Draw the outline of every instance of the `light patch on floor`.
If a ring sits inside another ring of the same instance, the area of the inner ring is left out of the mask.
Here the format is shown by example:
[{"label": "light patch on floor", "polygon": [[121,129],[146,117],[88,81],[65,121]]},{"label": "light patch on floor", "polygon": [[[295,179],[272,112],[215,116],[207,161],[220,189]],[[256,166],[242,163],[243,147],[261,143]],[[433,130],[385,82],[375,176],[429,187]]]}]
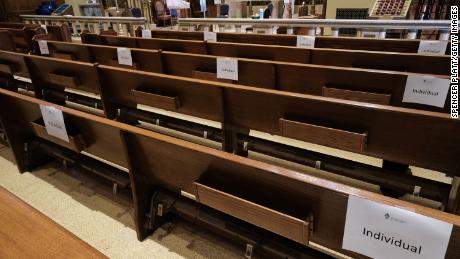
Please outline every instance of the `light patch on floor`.
[{"label": "light patch on floor", "polygon": [[228,242],[196,226],[180,220],[175,220],[172,225],[160,229],[152,236],[141,243],[137,239],[133,219],[133,208],[129,197],[126,192],[114,197],[111,192],[111,186],[79,174],[70,172],[64,172],[59,164],[51,163],[31,173],[19,174],[10,149],[0,145],[0,185],[7,189],[35,208],[49,217],[110,258],[242,258],[243,248],[234,246]]}]

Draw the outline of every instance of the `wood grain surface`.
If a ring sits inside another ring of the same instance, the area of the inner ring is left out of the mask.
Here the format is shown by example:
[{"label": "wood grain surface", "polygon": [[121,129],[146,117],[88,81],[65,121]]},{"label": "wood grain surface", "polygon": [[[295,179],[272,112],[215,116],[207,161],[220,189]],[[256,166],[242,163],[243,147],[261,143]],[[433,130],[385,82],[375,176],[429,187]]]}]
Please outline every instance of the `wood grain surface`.
[{"label": "wood grain surface", "polygon": [[107,258],[107,257],[41,213],[0,186],[0,258],[98,258]]}]

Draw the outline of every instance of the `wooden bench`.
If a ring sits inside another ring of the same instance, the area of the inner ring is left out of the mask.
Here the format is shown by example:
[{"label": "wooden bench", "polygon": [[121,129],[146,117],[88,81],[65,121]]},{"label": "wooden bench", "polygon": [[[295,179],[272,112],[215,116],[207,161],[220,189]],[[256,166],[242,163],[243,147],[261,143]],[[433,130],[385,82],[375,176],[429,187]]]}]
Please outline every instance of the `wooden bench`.
[{"label": "wooden bench", "polygon": [[[413,212],[453,224],[454,226],[445,258],[456,258],[460,243],[460,219],[453,215],[349,187],[340,184],[231,154],[160,134],[64,107],[57,106],[41,100],[0,89],[0,114],[13,145],[13,150],[20,169],[24,159],[24,143],[34,137],[30,123],[40,118],[39,105],[52,106],[64,112],[66,125],[70,124],[77,128],[88,141],[86,151],[97,153],[106,159],[113,159],[120,163],[127,162],[131,179],[134,201],[136,230],[141,241],[154,230],[147,227],[148,216],[151,208],[150,204],[152,195],[158,188],[164,188],[177,194],[182,193],[195,201],[301,244],[315,243],[356,258],[365,258],[364,256],[342,249],[342,241],[348,200],[350,196],[357,196],[362,198]],[[13,115],[5,110],[13,110],[18,111]],[[106,152],[95,152],[102,149]]]},{"label": "wooden bench", "polygon": [[[8,24],[0,24],[0,38],[2,41],[0,44],[0,50],[8,50],[17,51],[21,52],[26,53],[33,51],[34,47],[33,39],[44,39],[60,41],[65,41],[70,42],[71,40],[69,27],[65,24],[57,25],[47,25],[46,30],[39,25],[31,24],[25,24],[21,27],[22,24]],[[11,37],[2,36],[6,31]]]},{"label": "wooden bench", "polygon": [[[417,53],[420,42],[420,40],[394,39],[375,39],[351,37],[343,37],[315,36],[315,48],[324,48],[343,49],[391,52]],[[297,40],[297,35],[284,35],[280,34],[276,35],[247,33],[224,33],[218,32],[216,34],[218,42],[247,43],[265,45],[296,46]],[[203,32],[165,31],[167,30],[152,30],[151,33],[152,38],[178,39],[185,40],[204,40]],[[141,37],[142,33],[141,26],[136,31],[136,36]],[[446,50],[446,55],[450,55],[450,46]]]},{"label": "wooden bench", "polygon": [[[240,58],[257,59],[308,64],[341,66],[342,67],[351,67],[412,72],[417,73],[439,74],[448,75],[450,72],[449,62],[450,56],[440,56],[425,55],[402,53],[390,53],[371,51],[347,50],[342,50],[329,48],[321,49],[314,49],[300,48],[289,46],[276,46],[239,43],[217,42],[205,42],[201,40],[152,39],[114,36],[102,36],[90,33],[82,35],[82,43],[105,45],[158,50],[180,52],[195,54],[202,54]],[[425,64],[431,64],[427,67]]]},{"label": "wooden bench", "polygon": [[[454,129],[459,125],[457,120],[451,118],[446,114],[344,100],[229,84],[126,69],[50,58],[31,56],[24,56],[28,64],[37,98],[46,89],[63,90],[68,87],[100,95],[104,103],[106,115],[111,118],[115,117],[117,104],[135,108],[139,103],[215,121],[228,123],[241,128],[258,130],[272,134],[288,136],[309,141],[307,137],[295,132],[313,125],[321,126],[320,131],[334,133],[334,126],[338,130],[346,130],[354,145],[341,147],[342,144],[333,139],[327,145],[407,164],[411,164],[457,175],[456,165],[451,158],[452,148],[443,147],[455,139]],[[427,142],[439,155],[425,153],[423,147]],[[421,131],[413,130],[418,125],[425,128],[433,125],[434,129]],[[323,141],[322,136],[318,135],[312,142]],[[438,141],[442,138],[447,141]]]},{"label": "wooden bench", "polygon": [[[215,132],[213,140],[223,143],[223,150],[244,155],[239,136],[247,136],[249,130],[255,130],[381,158],[388,161],[413,165],[440,171],[457,176],[456,166],[451,157],[451,150],[448,139],[455,139],[453,128],[459,127],[454,119],[449,119],[447,114],[420,111],[374,104],[354,102],[315,96],[261,89],[167,75],[151,73],[107,66],[12,53],[7,53],[15,57],[21,57],[28,63],[36,97],[42,98],[61,104],[70,101],[63,92],[80,95],[89,93],[90,100],[77,101],[103,110],[106,117],[122,119],[127,112],[128,122],[136,124],[139,119],[150,121],[169,119],[151,114],[149,107],[170,111],[220,123],[221,126],[191,132],[196,135],[201,136]],[[382,185],[393,184],[400,186],[406,191],[413,192],[414,185],[423,186],[422,196],[445,202],[445,187],[433,187],[432,183],[409,175],[395,176],[377,168],[358,165],[349,165],[353,171],[331,169],[336,173]],[[172,127],[182,131],[204,126],[197,125],[185,126],[181,122]],[[421,127],[426,124],[435,128],[427,132],[413,130],[417,125]],[[419,139],[427,139],[436,154],[425,152],[425,143]],[[270,150],[278,147],[271,147],[263,151],[275,156]],[[346,161],[333,161],[345,165]],[[331,159],[320,156],[319,160]],[[442,135],[445,139],[437,142]],[[141,112],[148,112],[145,116]]]},{"label": "wooden bench", "polygon": [[2,249],[0,249],[0,257],[5,258],[31,258],[29,257],[50,258],[64,257],[73,258],[108,258],[101,253],[49,218],[0,186],[0,219],[2,223],[0,227],[0,241]]},{"label": "wooden bench", "polygon": [[[7,31],[11,38],[9,39],[10,43],[8,43],[8,45],[13,46],[15,50],[26,53],[33,49],[32,42],[33,44],[33,37],[37,34],[42,34],[46,32],[40,27],[35,27],[13,28],[4,28],[0,27],[0,30],[5,31]],[[2,40],[9,40],[6,38],[2,37]]]},{"label": "wooden bench", "polygon": [[[410,74],[401,72],[391,73],[348,68],[332,67],[269,61],[261,61],[246,59],[238,59],[239,75],[238,81],[222,79],[217,79],[216,70],[216,57],[201,55],[184,54],[172,52],[134,49],[130,49],[134,64],[131,68],[184,77],[218,81],[262,88],[343,99],[402,107],[450,113],[450,106],[446,103],[443,108],[432,106],[402,102],[407,79]],[[23,56],[23,61],[17,54],[0,51],[0,63],[15,68],[19,73],[26,71],[23,64],[27,59],[35,77],[35,85],[42,89],[41,85],[56,85],[56,81],[52,81],[58,69],[74,75],[74,77],[82,77],[81,82],[86,80],[91,84],[98,84],[97,76],[89,77],[87,73],[78,76],[79,70],[74,70],[74,65],[81,61],[128,68],[126,65],[119,65],[117,59],[117,48],[94,45],[73,44],[49,41],[48,45],[50,56],[63,59],[78,60],[78,62],[66,61],[34,56]],[[76,83],[71,80],[63,86],[100,94],[100,90],[95,86],[89,88],[81,84],[77,87]],[[447,79],[448,77],[438,76]]]}]

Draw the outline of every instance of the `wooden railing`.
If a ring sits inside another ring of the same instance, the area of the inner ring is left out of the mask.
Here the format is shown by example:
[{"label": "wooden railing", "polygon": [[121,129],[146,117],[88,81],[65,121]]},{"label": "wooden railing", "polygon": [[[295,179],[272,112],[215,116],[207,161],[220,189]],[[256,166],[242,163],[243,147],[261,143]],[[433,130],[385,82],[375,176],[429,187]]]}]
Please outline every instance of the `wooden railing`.
[{"label": "wooden railing", "polygon": [[350,19],[345,20],[333,19],[260,19],[226,18],[180,18],[178,21],[180,28],[195,31],[199,25],[206,31],[211,27],[217,27],[219,32],[224,32],[226,27],[230,26],[234,32],[242,32],[242,26],[253,26],[265,28],[267,31],[275,32],[277,27],[287,27],[287,34],[293,34],[293,28],[307,28],[307,35],[317,35],[317,28],[331,28],[331,35],[337,37],[339,33],[339,28],[352,28],[357,29],[357,37],[367,37],[372,33],[378,38],[385,38],[387,30],[394,29],[403,30],[407,30],[406,38],[411,39],[415,39],[419,30],[435,30],[439,31],[439,40],[449,40],[450,21],[446,20],[431,20],[427,21],[411,20],[354,20]]},{"label": "wooden railing", "polygon": [[36,15],[21,15],[21,19],[26,23],[50,25],[59,25],[65,23],[72,29],[72,35],[80,35],[81,31],[88,30],[99,34],[101,30],[112,29],[118,33],[118,35],[130,36],[134,36],[134,31],[138,25],[148,26],[148,23],[145,17],[136,18],[134,17],[104,17],[82,16],[58,16]]}]

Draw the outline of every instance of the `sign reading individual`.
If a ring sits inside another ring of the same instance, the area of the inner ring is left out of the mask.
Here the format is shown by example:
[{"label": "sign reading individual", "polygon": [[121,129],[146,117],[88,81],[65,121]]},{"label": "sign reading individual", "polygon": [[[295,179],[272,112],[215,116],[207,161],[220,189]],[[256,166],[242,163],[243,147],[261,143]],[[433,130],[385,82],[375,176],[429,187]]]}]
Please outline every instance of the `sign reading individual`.
[{"label": "sign reading individual", "polygon": [[217,58],[217,78],[224,79],[228,79],[237,81],[238,79],[238,60],[233,58]]},{"label": "sign reading individual", "polygon": [[66,129],[63,115],[62,111],[51,106],[40,105],[40,108],[43,120],[48,134],[55,137],[65,141],[69,143],[69,138]]},{"label": "sign reading individual", "polygon": [[423,40],[419,42],[418,54],[435,55],[445,55],[448,43],[447,41],[433,41]]},{"label": "sign reading individual", "polygon": [[142,32],[142,38],[152,38],[152,35],[151,30],[145,29],[143,29]]},{"label": "sign reading individual", "polygon": [[43,40],[39,40],[38,42],[40,53],[40,54],[44,55],[48,55],[50,54],[47,41]]},{"label": "sign reading individual", "polygon": [[215,42],[217,42],[217,34],[214,32],[206,32],[205,30],[204,35],[204,41]]},{"label": "sign reading individual", "polygon": [[315,36],[297,36],[296,46],[302,48],[314,48],[315,46]]},{"label": "sign reading individual", "polygon": [[415,103],[429,105],[443,108],[450,88],[450,80],[436,77],[428,76],[409,75],[407,78],[405,89],[402,102]]},{"label": "sign reading individual", "polygon": [[413,258],[421,259],[444,258],[449,241],[453,226],[452,224],[399,208],[387,205],[350,195],[348,199],[348,203],[342,248],[359,253],[372,258],[412,259]]},{"label": "sign reading individual", "polygon": [[121,66],[122,65],[132,66],[132,61],[131,50],[127,48],[120,48],[122,47],[118,48],[117,49],[118,62]]}]

